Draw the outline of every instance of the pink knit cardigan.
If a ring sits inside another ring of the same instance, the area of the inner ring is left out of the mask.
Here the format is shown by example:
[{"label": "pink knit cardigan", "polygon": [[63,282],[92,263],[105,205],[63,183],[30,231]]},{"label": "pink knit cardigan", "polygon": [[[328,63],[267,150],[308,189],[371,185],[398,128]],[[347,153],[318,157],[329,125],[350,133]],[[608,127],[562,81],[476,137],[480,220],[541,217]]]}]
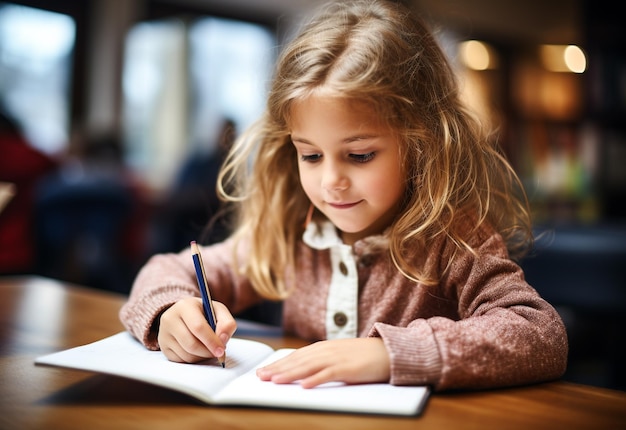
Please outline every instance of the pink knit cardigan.
[{"label": "pink knit cardigan", "polygon": [[[391,385],[431,385],[437,390],[489,388],[534,383],[559,378],[566,369],[568,346],[564,324],[558,314],[525,280],[521,268],[510,260],[501,236],[485,225],[471,242],[477,253],[461,251],[436,286],[428,286],[410,281],[393,266],[387,250],[380,248],[381,236],[363,239],[352,246],[358,272],[358,336],[380,336],[391,357]],[[120,311],[120,318],[125,327],[149,349],[158,349],[154,322],[160,312],[183,297],[199,295],[190,250],[153,256],[138,274],[127,302]],[[312,341],[326,339],[325,326],[326,302],[332,270],[328,250],[315,250],[301,242],[297,262],[297,281],[283,306],[283,327],[286,332]],[[261,300],[246,279],[233,269],[233,241],[227,241],[201,249],[214,299],[226,304],[234,315]],[[443,239],[425,251],[415,251],[414,263],[443,272],[445,266],[443,257],[450,255],[453,246]],[[240,250],[240,257],[245,258],[245,250]]]}]

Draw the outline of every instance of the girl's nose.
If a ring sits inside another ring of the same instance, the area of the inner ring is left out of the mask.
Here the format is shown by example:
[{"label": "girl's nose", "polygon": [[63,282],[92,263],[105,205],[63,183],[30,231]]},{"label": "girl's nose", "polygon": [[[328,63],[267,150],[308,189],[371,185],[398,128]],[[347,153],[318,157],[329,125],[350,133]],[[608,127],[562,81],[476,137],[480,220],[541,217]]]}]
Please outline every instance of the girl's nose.
[{"label": "girl's nose", "polygon": [[349,181],[343,170],[339,165],[332,163],[327,163],[323,172],[322,185],[323,188],[328,191],[341,191],[347,189],[349,185]]}]

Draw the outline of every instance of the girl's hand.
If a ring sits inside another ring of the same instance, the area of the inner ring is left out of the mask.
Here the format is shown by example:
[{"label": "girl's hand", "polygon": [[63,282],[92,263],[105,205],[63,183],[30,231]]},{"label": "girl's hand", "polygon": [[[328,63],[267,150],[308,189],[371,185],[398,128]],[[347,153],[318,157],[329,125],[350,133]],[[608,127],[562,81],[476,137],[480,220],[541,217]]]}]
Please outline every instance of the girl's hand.
[{"label": "girl's hand", "polygon": [[390,377],[390,359],[381,338],[356,338],[321,341],[299,349],[285,357],[269,365],[257,370],[257,375],[260,379],[280,384],[284,384],[299,381],[302,387],[309,388],[328,382],[336,381],[350,384],[384,382],[388,382]]},{"label": "girl's hand", "polygon": [[221,357],[224,353],[228,341],[236,330],[236,323],[232,315],[223,304],[215,301],[213,303],[217,321],[215,334],[204,317],[202,302],[201,298],[191,297],[180,300],[169,308],[161,315],[158,335],[157,339],[161,350],[170,361],[193,363],[215,357]]}]

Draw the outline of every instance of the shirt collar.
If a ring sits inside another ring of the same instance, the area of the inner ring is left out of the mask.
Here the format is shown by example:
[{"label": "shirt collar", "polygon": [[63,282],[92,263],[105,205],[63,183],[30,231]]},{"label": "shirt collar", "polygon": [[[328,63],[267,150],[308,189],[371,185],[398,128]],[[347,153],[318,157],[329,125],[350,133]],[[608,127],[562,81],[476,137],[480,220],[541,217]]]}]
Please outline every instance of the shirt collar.
[{"label": "shirt collar", "polygon": [[325,220],[318,223],[314,222],[309,222],[303,235],[303,242],[314,249],[320,250],[332,248],[331,247],[344,244],[339,236],[335,227],[331,222]]},{"label": "shirt collar", "polygon": [[[344,243],[338,234],[335,226],[327,220],[317,222],[313,221],[309,222],[303,234],[303,242],[311,248],[319,250],[329,249],[336,246],[349,246]],[[389,245],[389,237],[385,234],[372,236],[355,242],[355,248],[357,253],[364,249],[387,249]]]}]

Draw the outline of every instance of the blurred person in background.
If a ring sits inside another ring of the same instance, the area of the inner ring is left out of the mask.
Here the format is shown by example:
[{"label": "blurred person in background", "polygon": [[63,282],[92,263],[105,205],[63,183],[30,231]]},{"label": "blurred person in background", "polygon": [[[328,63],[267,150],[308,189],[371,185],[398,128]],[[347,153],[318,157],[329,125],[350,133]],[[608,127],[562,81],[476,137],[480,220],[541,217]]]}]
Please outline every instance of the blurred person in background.
[{"label": "blurred person in background", "polygon": [[126,293],[130,286],[130,280],[136,269],[143,246],[142,207],[143,196],[142,185],[125,164],[121,138],[113,132],[87,134],[82,139],[80,133],[75,135],[71,149],[57,169],[49,174],[40,182],[36,192],[36,231],[39,248],[37,267],[38,274],[103,289]]},{"label": "blurred person in background", "polygon": [[18,274],[29,273],[33,271],[36,257],[36,244],[33,232],[34,216],[34,190],[38,181],[55,168],[57,161],[33,147],[25,138],[18,124],[11,116],[4,112],[0,112],[0,181],[6,190],[10,188],[13,195],[0,212],[0,274]]},{"label": "blurred person in background", "polygon": [[231,118],[224,118],[221,122],[213,150],[205,153],[194,152],[190,154],[181,167],[170,190],[156,214],[152,228],[152,252],[177,252],[188,246],[191,240],[197,240],[203,243],[213,243],[225,239],[230,231],[227,211],[218,197],[216,190],[217,178],[220,167],[232,145],[236,135],[236,124]]}]

